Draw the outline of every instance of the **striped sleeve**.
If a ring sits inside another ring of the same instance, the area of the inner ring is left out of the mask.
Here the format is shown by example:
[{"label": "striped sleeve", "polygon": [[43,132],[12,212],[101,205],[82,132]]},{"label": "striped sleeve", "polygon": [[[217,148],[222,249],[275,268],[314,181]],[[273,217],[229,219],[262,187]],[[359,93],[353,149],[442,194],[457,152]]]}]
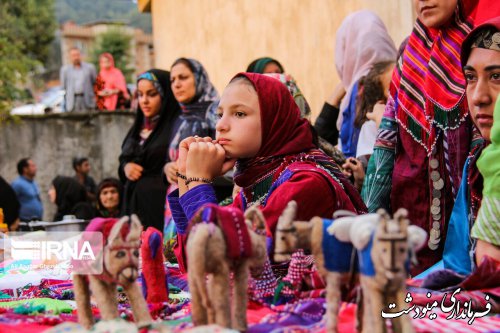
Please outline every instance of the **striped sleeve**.
[{"label": "striped sleeve", "polygon": [[500,246],[500,199],[493,197],[485,196],[482,200],[477,219],[472,228],[471,235],[474,238],[476,238],[498,246]]},{"label": "striped sleeve", "polygon": [[390,198],[392,179],[392,173],[394,166],[395,152],[395,148],[397,140],[397,125],[395,115],[394,99],[389,98],[382,121],[379,128],[373,154],[369,161],[366,175],[362,191],[362,197],[367,207],[369,212],[376,212],[380,207],[390,211]]}]

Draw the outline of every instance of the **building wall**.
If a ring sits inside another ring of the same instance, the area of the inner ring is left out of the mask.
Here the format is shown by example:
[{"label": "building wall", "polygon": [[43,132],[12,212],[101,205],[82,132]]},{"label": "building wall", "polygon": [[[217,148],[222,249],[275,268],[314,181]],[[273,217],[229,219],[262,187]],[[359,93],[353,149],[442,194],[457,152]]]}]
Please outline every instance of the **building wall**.
[{"label": "building wall", "polygon": [[40,187],[42,200],[44,207],[44,220],[52,221],[56,209],[55,205],[49,202],[47,192],[50,187],[52,179],[57,175],[73,176],[74,172],[72,168],[72,159],[76,156],[88,156],[91,164],[91,170],[90,174],[97,182],[106,177],[117,177],[118,164],[118,157],[121,152],[121,145],[123,140],[134,120],[134,114],[122,112],[98,113],[92,120],[93,126],[86,126],[87,115],[75,114],[56,114],[48,116],[24,117],[21,122],[4,124],[0,128],[0,175],[10,183],[18,176],[16,168],[17,163],[21,158],[31,157],[38,167],[36,179]]},{"label": "building wall", "polygon": [[61,35],[61,43],[62,65],[70,64],[69,53],[69,49],[74,46],[79,47],[82,51],[84,61],[90,61],[90,56],[96,40],[99,34],[103,33],[111,29],[120,29],[123,33],[131,36],[129,59],[129,67],[135,69],[134,74],[137,75],[145,71],[153,66],[154,62],[152,51],[153,43],[152,36],[143,32],[142,30],[127,26],[122,26],[111,24],[97,24],[80,26],[68,21],[62,26]]},{"label": "building wall", "polygon": [[234,74],[245,69],[253,59],[263,56],[271,56],[279,60],[285,68],[286,72],[294,76],[313,109],[313,113],[318,114],[324,100],[331,92],[339,81],[334,64],[334,47],[336,31],[345,16],[359,9],[370,9],[377,13],[385,23],[397,46],[411,32],[414,16],[410,0],[385,1],[381,0],[217,0],[204,1],[195,0],[140,0],[139,10],[151,11],[153,23],[153,35],[155,51],[155,65],[160,68],[168,69],[176,58],[183,56],[196,58],[204,64],[212,80],[220,92]]}]

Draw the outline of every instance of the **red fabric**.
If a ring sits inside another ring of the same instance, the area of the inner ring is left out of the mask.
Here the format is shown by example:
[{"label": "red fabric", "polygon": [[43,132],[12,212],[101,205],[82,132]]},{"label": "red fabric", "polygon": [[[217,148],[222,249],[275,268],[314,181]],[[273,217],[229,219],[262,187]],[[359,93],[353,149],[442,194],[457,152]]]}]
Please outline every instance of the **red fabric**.
[{"label": "red fabric", "polygon": [[251,165],[251,168],[246,168],[243,170],[237,170],[234,179],[236,184],[242,187],[246,187],[254,183],[258,178],[276,167],[281,163],[281,159],[276,159],[267,163],[254,165],[255,160],[299,153],[314,148],[312,132],[311,133],[309,121],[300,117],[300,111],[292,96],[286,87],[279,81],[271,77],[255,73],[240,73],[236,76],[243,76],[250,80],[254,86],[258,95],[261,115],[262,137],[262,145],[259,151],[255,157],[245,162],[246,165]]},{"label": "red fabric", "polygon": [[[397,112],[397,120],[404,129],[411,132],[416,141],[422,145],[429,155],[437,139],[436,126],[445,129],[457,127],[457,122],[461,122],[469,112],[465,98],[465,80],[460,63],[460,47],[468,32],[472,31],[473,23],[472,11],[476,8],[478,0],[463,0],[458,2],[457,12],[449,24],[438,29],[428,28],[418,18],[415,24],[402,57],[402,64],[394,71],[390,89],[391,95],[396,102]],[[442,114],[435,118],[436,107],[447,112],[448,120],[444,121]]]},{"label": "red fabric", "polygon": [[219,207],[215,205],[211,205],[218,215],[217,221],[225,236],[228,247],[227,252],[227,256],[231,259],[250,258],[252,254],[252,247],[249,232],[245,222],[245,219],[241,210],[233,207]]},{"label": "red fabric", "polygon": [[[330,182],[316,167],[315,171],[309,170],[304,170],[296,171],[291,178],[276,189],[268,199],[266,206],[260,208],[265,217],[268,230],[268,234],[274,238],[275,230],[280,216],[290,201],[295,200],[298,205],[296,220],[307,221],[316,216],[331,218],[336,210],[343,209],[358,213],[358,208],[354,206],[349,197],[339,183],[335,182]],[[239,195],[233,204],[241,206],[241,198]]]},{"label": "red fabric", "polygon": [[[350,199],[339,184],[334,184],[334,191],[332,191],[332,186],[328,180],[321,174],[316,172],[300,171],[295,173],[289,180],[285,182],[276,189],[269,198],[265,207],[260,207],[266,220],[267,234],[273,236],[280,216],[290,200],[296,200],[298,204],[297,219],[305,221],[310,219],[315,216],[321,216],[331,218],[335,210],[344,209],[352,211],[356,210]],[[187,240],[186,236],[177,234],[177,243],[174,249],[181,271],[185,272],[187,267],[185,247]],[[240,195],[237,195],[232,205],[243,211],[243,206]]]},{"label": "red fabric", "polygon": [[177,233],[177,237],[176,242],[173,248],[173,251],[177,259],[179,267],[179,270],[184,273],[188,272],[187,271],[187,259],[186,246],[188,233],[183,234]]},{"label": "red fabric", "polygon": [[[141,236],[141,245],[142,271],[144,276],[144,280],[147,290],[147,303],[153,303],[168,302],[168,289],[166,283],[166,275],[163,263],[163,242],[162,233],[153,227],[148,227],[146,231]],[[159,242],[155,243],[158,245],[155,249],[151,248],[151,244],[150,241],[151,237],[159,237]]]},{"label": "red fabric", "polygon": [[475,13],[475,27],[495,17],[500,16],[500,1],[496,0],[480,0]]},{"label": "red fabric", "polygon": [[205,204],[193,218],[191,223],[213,223],[220,227],[226,240],[227,250],[227,258],[234,260],[251,257],[252,253],[252,249],[250,237],[243,213],[241,210],[234,207],[222,207],[215,204]]},{"label": "red fabric", "polygon": [[45,325],[26,323],[17,323],[15,324],[0,324],[0,333],[10,333],[14,332],[33,333],[40,333],[48,330],[53,328],[53,326],[49,325]]},{"label": "red fabric", "polygon": [[[110,90],[119,89],[123,94],[126,99],[130,98],[127,91],[126,82],[124,77],[122,73],[119,69],[115,67],[113,56],[109,53],[104,53],[99,57],[104,57],[108,59],[111,63],[111,67],[108,69],[101,68],[99,74],[100,78],[104,81],[104,89]],[[104,101],[104,106],[106,110],[115,110],[117,105],[118,98],[118,94],[114,94],[112,95],[103,97]]]}]

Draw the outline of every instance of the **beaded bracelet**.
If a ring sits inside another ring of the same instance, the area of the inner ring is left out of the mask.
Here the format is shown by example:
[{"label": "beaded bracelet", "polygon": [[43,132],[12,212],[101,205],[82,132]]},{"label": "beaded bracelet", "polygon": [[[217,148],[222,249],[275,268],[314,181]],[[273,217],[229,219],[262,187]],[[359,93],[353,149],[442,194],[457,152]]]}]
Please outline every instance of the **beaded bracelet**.
[{"label": "beaded bracelet", "polygon": [[210,179],[198,177],[191,177],[186,179],[185,184],[187,186],[192,182],[196,181],[197,182],[201,182],[209,184],[213,183],[213,179]]},{"label": "beaded bracelet", "polygon": [[187,179],[187,177],[186,176],[182,174],[177,171],[176,174],[177,177],[184,180],[185,182]]}]

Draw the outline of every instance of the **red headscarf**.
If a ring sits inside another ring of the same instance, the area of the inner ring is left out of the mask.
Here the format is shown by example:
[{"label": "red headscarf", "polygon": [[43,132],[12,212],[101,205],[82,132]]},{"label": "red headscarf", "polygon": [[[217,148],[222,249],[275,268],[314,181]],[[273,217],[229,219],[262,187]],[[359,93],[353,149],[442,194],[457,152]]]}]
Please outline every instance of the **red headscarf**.
[{"label": "red headscarf", "polygon": [[[111,65],[109,69],[101,68],[99,74],[100,78],[104,81],[104,86],[103,88],[108,90],[115,89],[119,89],[123,94],[126,99],[129,99],[129,95],[127,91],[126,82],[124,77],[122,73],[119,69],[115,67],[114,58],[110,53],[102,53],[99,58],[104,57],[110,61]],[[104,101],[104,106],[106,110],[115,110],[117,105],[118,98],[118,94],[114,94],[110,96],[103,97]]]},{"label": "red headscarf", "polygon": [[260,108],[262,136],[262,145],[256,156],[249,159],[238,159],[236,166],[235,181],[239,186],[246,187],[252,184],[262,176],[278,167],[283,160],[283,156],[305,152],[315,147],[309,121],[300,117],[300,110],[285,85],[273,78],[255,73],[239,73],[234,77],[245,77],[252,83],[258,95]]}]

